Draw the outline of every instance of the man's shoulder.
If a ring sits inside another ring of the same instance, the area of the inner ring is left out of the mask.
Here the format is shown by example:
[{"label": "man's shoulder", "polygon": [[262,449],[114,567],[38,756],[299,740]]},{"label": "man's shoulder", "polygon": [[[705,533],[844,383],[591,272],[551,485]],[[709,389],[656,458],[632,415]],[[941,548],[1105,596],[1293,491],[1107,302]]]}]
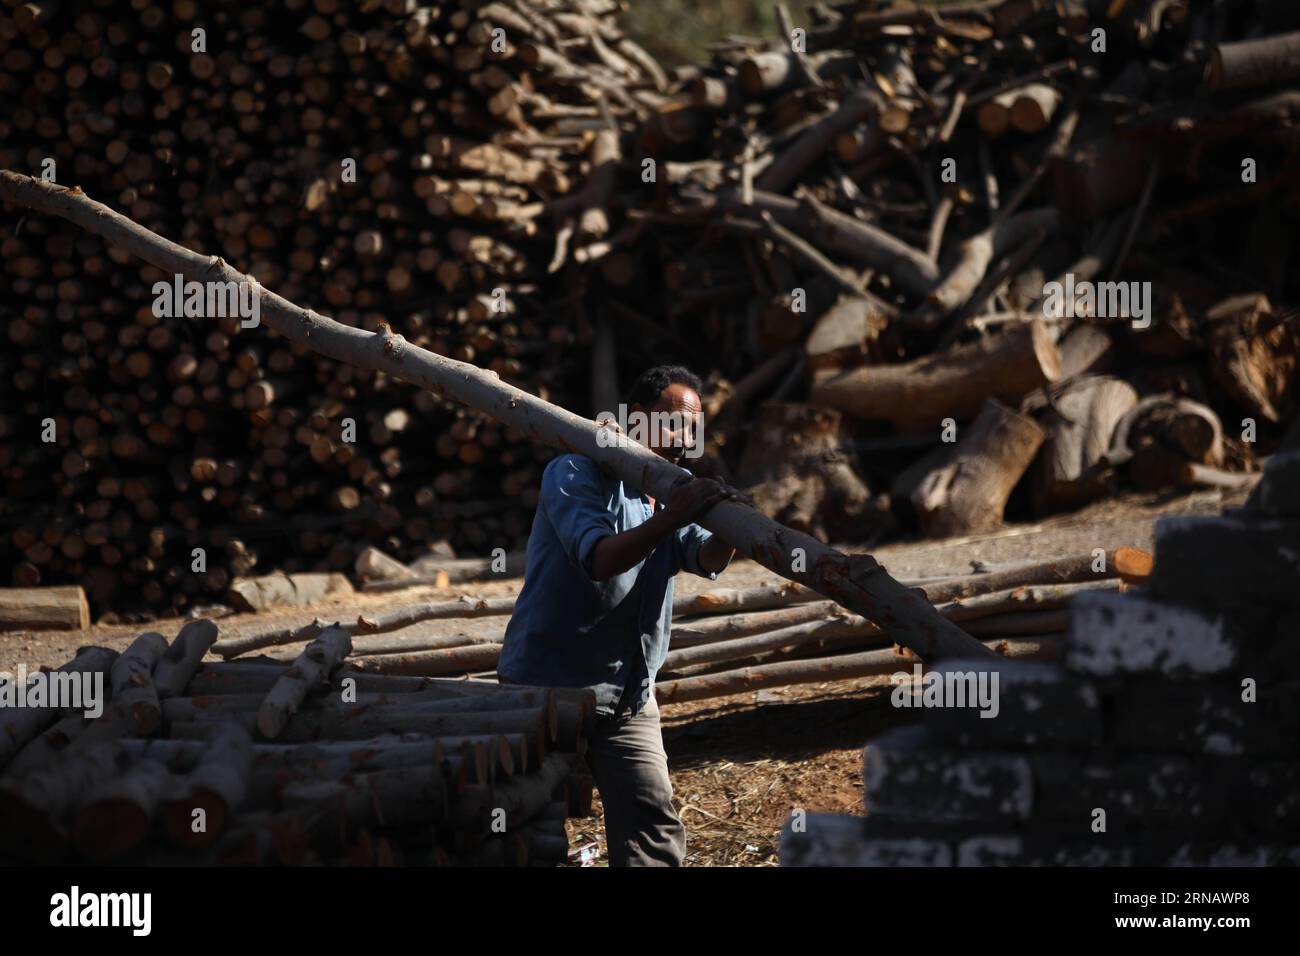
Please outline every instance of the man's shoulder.
[{"label": "man's shoulder", "polygon": [[599,466],[592,458],[576,453],[565,453],[552,458],[544,468],[543,474],[557,476],[571,473],[598,476],[602,473]]},{"label": "man's shoulder", "polygon": [[604,490],[608,488],[609,482],[617,479],[606,471],[601,465],[590,457],[575,453],[566,453],[551,459],[544,468],[542,476],[542,487],[554,489],[563,484],[574,482]]}]

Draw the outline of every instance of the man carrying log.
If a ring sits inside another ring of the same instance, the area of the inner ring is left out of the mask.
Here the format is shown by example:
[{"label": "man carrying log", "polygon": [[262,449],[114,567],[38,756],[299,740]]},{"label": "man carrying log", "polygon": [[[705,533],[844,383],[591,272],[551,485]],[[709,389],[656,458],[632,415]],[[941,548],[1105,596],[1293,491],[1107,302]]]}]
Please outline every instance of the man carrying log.
[{"label": "man carrying log", "polygon": [[[610,863],[615,866],[679,866],[685,854],[685,830],[671,803],[672,791],[653,689],[656,675],[668,652],[675,576],[681,569],[713,580],[729,563],[735,550],[694,522],[721,500],[744,497],[728,486],[707,478],[683,479],[667,502],[659,502],[629,486],[586,455],[568,454],[553,458],[543,473],[540,497],[527,548],[525,580],[506,632],[498,668],[501,681],[534,685],[594,688],[597,702],[596,728],[585,755],[602,798]],[[647,370],[634,382],[625,404],[633,416],[648,416],[653,427],[633,436],[662,457],[677,464],[698,436],[702,409],[699,377],[681,366],[659,366]]]}]

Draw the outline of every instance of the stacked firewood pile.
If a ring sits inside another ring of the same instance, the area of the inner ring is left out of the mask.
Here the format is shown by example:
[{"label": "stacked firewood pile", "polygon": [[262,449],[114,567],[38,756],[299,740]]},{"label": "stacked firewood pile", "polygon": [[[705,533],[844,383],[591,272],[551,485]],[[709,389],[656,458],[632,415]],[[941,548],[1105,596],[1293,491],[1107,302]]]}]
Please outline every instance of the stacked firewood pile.
[{"label": "stacked firewood pile", "polygon": [[170,864],[555,865],[567,860],[566,818],[591,814],[592,784],[579,762],[595,711],[590,692],[376,675],[352,669],[348,631],[325,629],[291,665],[269,661],[201,663],[218,636],[215,624],[201,619],[185,625],[170,645],[159,633],[143,633],[124,653],[88,646],[62,668],[0,692],[36,694],[36,687],[91,677],[103,681],[102,714],[87,718],[92,701],[42,698],[38,706],[0,708],[0,861]]},{"label": "stacked firewood pile", "polygon": [[[890,640],[888,630],[793,582],[739,589],[723,588],[674,598],[671,644],[656,685],[656,698],[665,703],[713,698],[755,690],[894,672],[911,666],[916,657]],[[1145,580],[1150,571],[1150,555],[1135,548],[1121,548],[1042,562],[1031,562],[902,582],[918,588],[943,616],[1003,656],[1058,659],[1076,599],[1085,594],[1118,591]],[[470,619],[509,616],[515,599],[463,597],[458,600],[412,603],[358,615],[352,620],[269,626],[215,643],[213,651],[227,660],[258,652],[285,664],[297,658],[301,645],[332,629],[352,635],[352,668],[376,675],[435,677],[491,673],[498,663],[505,628],[458,627]]]},{"label": "stacked firewood pile", "polygon": [[[283,1],[273,4],[6,0],[0,6],[0,166],[81,188],[158,233],[231,262],[288,298],[360,328],[387,324],[413,342],[487,368],[539,396],[586,400],[585,363],[574,347],[592,335],[564,263],[607,228],[603,212],[618,129],[658,102],[658,67],[614,25],[614,0]],[[9,585],[84,583],[95,610],[211,604],[235,576],[270,571],[346,570],[368,542],[410,559],[432,541],[479,553],[523,544],[542,462],[553,454],[492,419],[348,365],[318,358],[232,316],[157,317],[153,283],[173,279],[67,224],[10,213],[1,216],[0,377],[0,559]]]},{"label": "stacked firewood pile", "polygon": [[[1294,865],[1300,861],[1300,829],[1294,769],[1300,750],[1300,679],[1295,637],[1300,614],[1300,428],[1286,451],[1271,458],[1249,503],[1221,517],[1170,517],[1157,523],[1155,565],[1148,590],[1080,599],[1061,665],[1009,661],[996,666],[996,713],[942,699],[924,707],[922,723],[895,730],[868,743],[863,766],[867,817],[799,813],[788,821],[780,839],[783,865],[1088,865]],[[971,686],[967,676],[991,672],[986,662],[944,661],[925,677]]]},{"label": "stacked firewood pile", "polygon": [[626,222],[609,241],[584,253],[597,264],[603,313],[639,338],[650,316],[663,316],[658,341],[717,371],[719,386],[706,404],[707,466],[749,490],[763,509],[789,525],[848,542],[887,533],[896,518],[933,536],[974,532],[998,525],[1009,507],[1019,517],[1077,507],[1117,489],[1244,484],[1296,408],[1300,323],[1288,308],[1300,292],[1286,259],[1300,190],[1296,162],[1300,33],[1300,11],[1286,2],[1152,0],[1069,2],[1009,0],[922,8],[870,3],[814,6],[811,22],[770,43],[740,36],[716,47],[710,63],[677,71],[669,103],[642,124],[637,149],[654,162],[654,184],[628,179]]}]

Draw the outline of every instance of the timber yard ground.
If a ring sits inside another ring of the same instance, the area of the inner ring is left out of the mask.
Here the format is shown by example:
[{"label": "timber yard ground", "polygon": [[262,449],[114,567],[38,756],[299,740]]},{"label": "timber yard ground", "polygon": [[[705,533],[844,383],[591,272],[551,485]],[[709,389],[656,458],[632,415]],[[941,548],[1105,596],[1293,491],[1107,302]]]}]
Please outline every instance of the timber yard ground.
[{"label": "timber yard ground", "polygon": [[[915,718],[889,706],[890,677],[882,675],[759,691],[663,707],[664,731],[676,801],[688,832],[687,866],[776,866],[778,833],[790,811],[862,813],[862,748],[870,736]],[[920,577],[969,573],[971,561],[1004,562],[1038,560],[1124,546],[1151,549],[1154,520],[1164,514],[1213,514],[1243,501],[1247,493],[1210,491],[1181,496],[1147,494],[1122,496],[1035,524],[1012,524],[986,535],[943,541],[904,542],[882,546],[872,551],[895,577]],[[349,616],[357,610],[474,594],[491,597],[517,593],[518,580],[353,596],[312,606],[219,618],[223,639],[275,622],[289,623]],[[0,671],[60,665],[71,658],[79,645],[96,644],[122,650],[143,630],[154,629],[173,636],[181,623],[161,621],[150,625],[95,626],[84,631],[0,635]],[[684,573],[676,580],[680,594],[721,586],[738,587],[778,582],[778,576],[750,560],[736,561],[713,583]],[[599,865],[607,859],[598,817],[567,821],[572,847],[599,843]],[[447,622],[475,635],[498,633],[505,626],[502,617]]]}]

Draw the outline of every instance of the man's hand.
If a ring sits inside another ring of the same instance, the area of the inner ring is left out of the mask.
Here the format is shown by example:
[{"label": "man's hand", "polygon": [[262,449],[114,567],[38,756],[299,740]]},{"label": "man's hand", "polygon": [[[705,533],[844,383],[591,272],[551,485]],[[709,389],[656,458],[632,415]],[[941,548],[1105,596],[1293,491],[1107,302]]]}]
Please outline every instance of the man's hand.
[{"label": "man's hand", "polygon": [[[641,525],[623,532],[607,536],[599,540],[592,553],[591,572],[595,580],[605,580],[630,568],[646,557],[666,536],[704,516],[712,507],[724,500],[738,500],[753,505],[745,496],[730,486],[711,478],[685,478],[673,488],[663,508]],[[704,564],[710,571],[720,571],[725,568],[734,552],[718,538],[715,545],[711,539],[704,547],[707,559]]]},{"label": "man's hand", "polygon": [[695,522],[722,500],[746,500],[737,490],[714,479],[699,477],[683,481],[674,487],[659,516],[660,520],[675,530]]}]

